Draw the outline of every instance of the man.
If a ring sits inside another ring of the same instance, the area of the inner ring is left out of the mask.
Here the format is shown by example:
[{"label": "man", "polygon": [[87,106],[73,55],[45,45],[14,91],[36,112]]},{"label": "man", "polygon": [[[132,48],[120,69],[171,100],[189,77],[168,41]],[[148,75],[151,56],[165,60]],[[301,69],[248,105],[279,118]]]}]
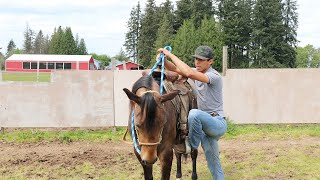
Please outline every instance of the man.
[{"label": "man", "polygon": [[163,53],[173,61],[171,62],[165,60],[165,65],[166,69],[195,80],[195,84],[196,88],[198,109],[193,109],[189,112],[188,119],[188,125],[189,131],[187,144],[180,144],[175,146],[175,150],[182,153],[186,153],[186,149],[191,145],[191,150],[198,149],[200,142],[205,153],[207,163],[213,178],[216,180],[225,179],[224,173],[222,169],[219,157],[218,140],[227,130],[227,124],[224,117],[222,93],[222,79],[219,73],[211,67],[214,61],[213,58],[213,53],[211,48],[207,46],[199,46],[195,51],[195,56],[194,54],[196,70],[191,68],[168,50],[161,48],[157,51]]}]

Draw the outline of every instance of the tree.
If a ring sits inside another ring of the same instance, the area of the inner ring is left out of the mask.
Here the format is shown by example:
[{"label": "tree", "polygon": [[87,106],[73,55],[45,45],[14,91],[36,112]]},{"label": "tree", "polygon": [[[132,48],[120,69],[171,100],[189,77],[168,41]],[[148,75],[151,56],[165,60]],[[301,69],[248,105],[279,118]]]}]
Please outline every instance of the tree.
[{"label": "tree", "polygon": [[283,9],[284,25],[285,31],[285,40],[284,40],[287,45],[283,48],[289,53],[285,54],[284,58],[286,58],[286,62],[285,63],[290,67],[296,67],[295,61],[296,59],[296,52],[295,50],[297,46],[297,35],[298,21],[297,6],[297,2],[294,0],[284,0]]},{"label": "tree", "polygon": [[199,27],[201,24],[201,20],[205,17],[210,17],[214,15],[214,11],[213,7],[212,0],[192,0],[191,5],[192,16],[193,22],[195,26],[195,27]]},{"label": "tree", "polygon": [[320,68],[320,49],[317,49],[313,46],[309,44],[307,46],[303,47],[298,47],[297,49],[296,64],[298,68]]},{"label": "tree", "polygon": [[105,55],[98,55],[94,53],[90,54],[92,55],[94,59],[99,60],[101,62],[101,66],[108,66],[111,61],[111,58],[109,56]]},{"label": "tree", "polygon": [[123,48],[121,48],[118,54],[114,56],[115,59],[121,61],[127,61],[128,59],[128,58],[125,53],[122,49]]},{"label": "tree", "polygon": [[176,17],[176,21],[174,27],[175,31],[179,31],[177,30],[181,27],[185,20],[186,20],[190,19],[192,15],[191,4],[192,0],[180,0],[176,2],[177,8],[175,12],[174,13]]},{"label": "tree", "polygon": [[4,55],[0,52],[0,71],[5,69],[5,59]]},{"label": "tree", "polygon": [[61,42],[61,49],[60,54],[65,54],[70,55],[77,54],[77,46],[74,39],[71,28],[70,27],[66,27],[65,32],[63,36],[63,38]]},{"label": "tree", "polygon": [[283,22],[282,7],[281,0],[257,0],[256,4],[254,8],[254,18],[253,22],[254,27],[253,34],[253,49],[254,60],[253,65],[254,67],[267,68],[292,67],[292,63],[287,61],[289,56],[293,53],[290,49],[284,38],[285,36],[285,30]]},{"label": "tree", "polygon": [[24,46],[24,51],[26,54],[30,54],[34,53],[33,50],[33,45],[34,35],[34,31],[30,29],[29,25],[27,23],[26,31],[25,29],[24,36],[24,41],[23,48]]},{"label": "tree", "polygon": [[157,18],[156,11],[155,0],[148,0],[146,4],[145,13],[144,17],[142,18],[141,25],[141,29],[138,42],[139,59],[140,65],[141,63],[144,67],[148,67],[152,64],[150,62],[152,58],[155,54],[154,49],[154,44],[157,36],[156,36],[159,25],[158,19]]},{"label": "tree", "polygon": [[14,54],[14,50],[16,49],[16,46],[13,40],[14,39],[11,39],[8,44],[7,48],[7,52],[5,58],[7,58],[13,54]]},{"label": "tree", "polygon": [[194,58],[190,55],[194,54],[194,52],[198,45],[196,42],[196,34],[195,36],[196,30],[192,21],[190,18],[190,20],[186,20],[183,24],[179,29],[175,37],[173,45],[173,53],[183,61],[190,66],[194,66]]},{"label": "tree", "polygon": [[64,31],[63,31],[61,26],[60,25],[56,31],[56,28],[55,28],[53,33],[51,37],[51,40],[49,44],[49,54],[63,54],[61,53],[62,49],[62,45],[61,45],[64,34]]},{"label": "tree", "polygon": [[87,55],[88,54],[87,51],[86,45],[84,40],[85,39],[81,38],[80,42],[77,48],[77,51],[79,55]]},{"label": "tree", "polygon": [[45,50],[43,49],[45,49],[44,45],[45,47],[45,40],[43,35],[42,30],[40,30],[37,35],[34,42],[33,52],[36,54],[43,54]]},{"label": "tree", "polygon": [[222,48],[224,44],[224,34],[223,34],[221,26],[214,21],[216,20],[212,17],[207,18],[205,17],[201,22],[201,27],[197,29],[196,34],[196,44],[197,46],[202,45],[206,45],[212,48],[214,56],[214,62],[213,67],[217,70],[221,72],[222,72]]},{"label": "tree", "polygon": [[252,39],[251,38],[253,29],[252,24],[252,12],[253,4],[252,0],[232,0],[226,1],[220,0],[218,5],[219,13],[219,18],[221,21],[225,35],[225,44],[228,45],[228,64],[229,68],[245,68],[249,67],[250,57],[251,43]]},{"label": "tree", "polygon": [[128,20],[127,25],[128,31],[125,36],[125,41],[124,45],[126,49],[126,53],[128,56],[128,57],[133,59],[133,61],[137,63],[138,61],[138,45],[139,35],[141,27],[141,13],[140,4],[138,1],[138,5],[131,10],[129,22]]}]

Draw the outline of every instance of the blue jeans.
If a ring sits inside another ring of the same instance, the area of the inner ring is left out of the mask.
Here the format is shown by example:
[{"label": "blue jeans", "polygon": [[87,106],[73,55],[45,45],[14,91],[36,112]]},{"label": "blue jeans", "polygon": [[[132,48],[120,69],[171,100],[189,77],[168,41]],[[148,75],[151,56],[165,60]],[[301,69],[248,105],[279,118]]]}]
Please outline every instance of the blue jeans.
[{"label": "blue jeans", "polygon": [[189,112],[188,119],[189,131],[188,140],[192,149],[198,149],[200,142],[204,151],[207,160],[207,164],[214,179],[217,180],[225,179],[224,173],[222,169],[219,157],[218,139],[226,132],[227,128],[227,124],[224,118],[220,116],[213,117],[209,114],[203,111],[197,109],[193,109]]}]

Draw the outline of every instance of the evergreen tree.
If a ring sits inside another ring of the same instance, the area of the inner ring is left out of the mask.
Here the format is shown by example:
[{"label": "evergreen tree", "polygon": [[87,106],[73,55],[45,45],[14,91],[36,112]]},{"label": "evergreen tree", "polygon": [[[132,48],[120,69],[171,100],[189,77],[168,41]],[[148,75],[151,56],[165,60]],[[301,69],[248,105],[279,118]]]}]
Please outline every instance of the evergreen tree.
[{"label": "evergreen tree", "polygon": [[254,49],[253,53],[254,57],[254,61],[253,63],[254,67],[267,68],[271,68],[288,67],[288,64],[285,59],[288,54],[293,53],[288,51],[289,50],[288,45],[285,41],[285,30],[283,22],[282,7],[281,0],[257,0],[254,10],[254,20],[253,41]]},{"label": "evergreen tree", "polygon": [[49,44],[49,54],[62,54],[62,40],[64,36],[64,31],[63,31],[61,26],[60,25],[56,31],[56,28],[55,28],[53,33],[51,37],[51,40]]},{"label": "evergreen tree", "polygon": [[33,52],[36,54],[43,54],[44,52],[45,46],[44,48],[45,42],[45,41],[42,31],[40,30],[37,35],[34,42]]},{"label": "evergreen tree", "polygon": [[81,38],[79,45],[77,49],[77,51],[79,55],[87,55],[88,54],[87,51],[86,45],[84,40],[85,39]]},{"label": "evergreen tree", "polygon": [[141,13],[140,4],[138,1],[138,5],[131,10],[129,22],[128,20],[127,25],[128,31],[125,36],[125,41],[124,45],[126,50],[126,55],[127,53],[128,57],[133,59],[133,61],[137,63],[138,61],[138,47],[137,49],[138,44],[139,34],[141,27]]},{"label": "evergreen tree", "polygon": [[176,31],[181,27],[185,20],[186,20],[190,19],[192,15],[191,4],[192,0],[180,0],[176,2],[177,8],[175,12],[176,20],[174,27],[175,31]]},{"label": "evergreen tree", "polygon": [[205,17],[201,22],[201,26],[197,29],[196,34],[196,44],[197,46],[202,45],[206,45],[212,48],[214,56],[214,62],[213,67],[217,70],[221,72],[222,70],[222,48],[224,44],[224,37],[221,26],[214,21],[216,20],[212,17],[208,18]]},{"label": "evergreen tree", "polygon": [[10,57],[13,53],[14,55],[14,51],[16,48],[16,46],[13,40],[11,39],[8,44],[7,48],[7,52],[5,58],[6,58]]},{"label": "evergreen tree", "polygon": [[194,26],[193,22],[190,18],[190,20],[186,20],[183,24],[179,29],[175,37],[173,47],[173,53],[183,61],[187,64],[192,67],[194,66],[194,58],[190,55],[193,55],[195,50],[199,44],[196,43],[196,30]]},{"label": "evergreen tree", "polygon": [[283,57],[287,59],[287,60],[286,64],[290,67],[295,67],[296,53],[295,48],[296,50],[297,42],[297,35],[298,21],[297,6],[297,2],[294,0],[284,0],[283,11],[284,22],[285,34],[285,41],[288,45],[285,46],[288,53]]},{"label": "evergreen tree", "polygon": [[201,20],[205,17],[210,17],[214,15],[214,10],[212,0],[192,0],[191,6],[192,16],[193,21],[196,28],[201,26]]},{"label": "evergreen tree", "polygon": [[23,46],[24,48],[24,52],[27,54],[32,54],[33,52],[33,45],[34,35],[34,31],[30,29],[29,25],[27,23],[26,31],[25,29],[24,36],[24,42]]},{"label": "evergreen tree", "polygon": [[221,21],[225,35],[225,44],[228,45],[228,62],[229,68],[237,68],[241,67],[244,68],[249,66],[250,56],[251,38],[253,26],[252,28],[252,12],[253,4],[252,0],[233,0],[225,1],[221,0],[218,5],[219,13],[219,17]]},{"label": "evergreen tree", "polygon": [[[158,9],[159,9],[157,13],[158,17],[160,23],[162,23],[162,20],[163,22],[165,17],[166,19],[170,25],[170,26],[174,27],[175,22],[175,18],[173,5],[171,1],[172,0],[167,0],[163,3],[162,3]],[[172,31],[172,33],[175,33],[175,31]],[[161,27],[161,24],[160,25]]]},{"label": "evergreen tree", "polygon": [[70,27],[66,27],[65,32],[63,38],[61,42],[61,54],[69,54],[67,55],[77,54],[77,46],[74,39],[71,28]]},{"label": "evergreen tree", "polygon": [[44,39],[43,50],[42,54],[49,54],[49,50],[50,40],[48,35],[46,35],[46,37]]},{"label": "evergreen tree", "polygon": [[157,36],[156,36],[159,25],[158,19],[157,18],[156,11],[155,0],[148,0],[146,6],[145,10],[145,14],[141,22],[141,29],[139,37],[138,45],[139,57],[139,61],[144,67],[148,67],[151,66],[150,60],[154,58],[152,57],[155,57],[156,52],[154,52],[154,44]]}]

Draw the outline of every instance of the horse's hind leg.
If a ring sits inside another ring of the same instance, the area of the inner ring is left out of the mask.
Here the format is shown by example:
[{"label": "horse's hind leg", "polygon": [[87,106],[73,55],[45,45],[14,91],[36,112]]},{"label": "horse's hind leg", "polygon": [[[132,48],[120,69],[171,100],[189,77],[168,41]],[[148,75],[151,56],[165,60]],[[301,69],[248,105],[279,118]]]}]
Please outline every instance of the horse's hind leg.
[{"label": "horse's hind leg", "polygon": [[169,180],[170,178],[171,169],[172,165],[173,155],[173,150],[171,149],[167,150],[166,150],[162,152],[161,153],[159,156],[161,168],[161,173],[162,175],[161,180]]},{"label": "horse's hind leg", "polygon": [[175,152],[175,154],[177,162],[177,167],[176,178],[177,180],[181,179],[182,175],[181,168],[181,160],[182,154],[177,152]]},{"label": "horse's hind leg", "polygon": [[198,178],[196,170],[196,162],[198,154],[198,150],[197,149],[193,149],[191,152],[192,164],[192,180],[197,180]]}]

